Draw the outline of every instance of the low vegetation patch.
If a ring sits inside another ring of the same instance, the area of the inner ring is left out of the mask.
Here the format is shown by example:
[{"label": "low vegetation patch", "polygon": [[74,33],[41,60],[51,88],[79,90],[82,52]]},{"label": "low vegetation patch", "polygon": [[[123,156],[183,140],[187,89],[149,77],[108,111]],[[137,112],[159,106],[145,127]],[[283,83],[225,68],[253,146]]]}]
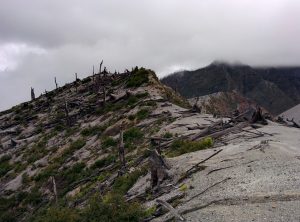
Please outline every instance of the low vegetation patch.
[{"label": "low vegetation patch", "polygon": [[135,148],[138,142],[139,142],[143,139],[144,135],[142,131],[138,128],[137,127],[133,127],[124,132],[123,136],[125,144],[125,148],[131,150]]},{"label": "low vegetation patch", "polygon": [[145,83],[148,83],[149,81],[149,77],[148,79],[149,72],[144,68],[137,69],[137,67],[132,73],[128,81],[126,86],[129,87],[138,87]]},{"label": "low vegetation patch", "polygon": [[149,115],[150,114],[149,109],[144,108],[140,110],[139,110],[136,115],[137,119],[140,120],[146,119]]},{"label": "low vegetation patch", "polygon": [[5,155],[1,157],[0,162],[0,177],[4,176],[6,173],[12,169],[12,167],[9,163],[9,160],[12,158],[8,155]]},{"label": "low vegetation patch", "polygon": [[199,141],[198,141],[178,140],[174,141],[171,146],[171,151],[167,154],[169,157],[173,157],[181,155],[186,153],[193,152],[200,150],[206,149],[213,146],[213,141],[211,137],[207,137]]},{"label": "low vegetation patch", "polygon": [[112,155],[110,155],[106,157],[96,161],[91,167],[92,169],[101,168],[107,166],[116,161],[116,157]]},{"label": "low vegetation patch", "polygon": [[136,222],[140,221],[146,214],[142,209],[140,204],[136,203],[127,203],[121,195],[109,193],[103,197],[99,194],[95,194],[93,198],[90,199],[87,206],[82,209],[69,208],[65,206],[52,206],[48,208],[44,208],[35,218],[31,219],[31,221],[36,222],[95,222],[129,222]]},{"label": "low vegetation patch", "polygon": [[86,137],[90,136],[93,136],[98,134],[98,135],[102,133],[107,127],[105,126],[94,126],[86,128],[81,131],[81,135]]},{"label": "low vegetation patch", "polygon": [[111,137],[105,137],[102,141],[101,146],[104,150],[105,149],[109,147],[113,147],[117,145],[117,141],[115,140]]},{"label": "low vegetation patch", "polygon": [[125,176],[118,177],[113,185],[113,192],[116,193],[124,195],[136,182],[140,176],[144,175],[147,173],[147,169],[146,168],[142,168],[142,169],[135,170],[134,172],[127,174],[123,175]]}]

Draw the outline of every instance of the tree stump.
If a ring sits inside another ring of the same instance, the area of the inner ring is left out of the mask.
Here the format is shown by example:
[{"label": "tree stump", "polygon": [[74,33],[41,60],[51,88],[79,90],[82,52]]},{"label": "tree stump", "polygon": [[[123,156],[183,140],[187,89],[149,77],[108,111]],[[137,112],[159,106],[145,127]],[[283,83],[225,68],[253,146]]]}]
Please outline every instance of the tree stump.
[{"label": "tree stump", "polygon": [[151,175],[151,188],[155,190],[159,190],[160,188],[161,183],[168,177],[167,169],[169,169],[168,165],[166,164],[165,160],[159,153],[157,149],[153,149],[155,150],[152,150],[149,158],[149,164]]}]

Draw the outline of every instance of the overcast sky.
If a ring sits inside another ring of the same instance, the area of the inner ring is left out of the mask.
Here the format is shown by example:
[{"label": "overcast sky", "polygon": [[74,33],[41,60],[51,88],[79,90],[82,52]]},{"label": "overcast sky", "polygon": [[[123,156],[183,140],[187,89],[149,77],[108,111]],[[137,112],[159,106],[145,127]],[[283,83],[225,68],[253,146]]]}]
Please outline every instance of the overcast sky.
[{"label": "overcast sky", "polygon": [[100,61],[104,58],[104,64],[110,70],[122,70],[137,65],[153,69],[161,77],[176,70],[185,69],[193,69],[205,66],[215,60],[236,61],[252,65],[300,65],[300,0],[295,0],[116,0],[0,0],[0,110],[6,109],[19,103],[30,99],[30,86],[34,87],[37,95],[46,90],[54,89],[54,75],[60,85],[74,80],[74,72],[78,73],[79,77],[84,77],[91,74],[93,63],[97,68]]}]

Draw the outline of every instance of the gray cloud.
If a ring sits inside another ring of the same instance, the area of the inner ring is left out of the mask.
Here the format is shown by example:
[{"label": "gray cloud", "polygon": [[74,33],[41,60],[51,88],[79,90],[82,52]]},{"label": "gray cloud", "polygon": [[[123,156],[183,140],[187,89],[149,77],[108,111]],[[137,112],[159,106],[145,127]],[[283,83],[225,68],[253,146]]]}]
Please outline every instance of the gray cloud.
[{"label": "gray cloud", "polygon": [[91,74],[93,64],[97,65],[102,58],[110,70],[120,70],[137,65],[153,69],[161,76],[179,69],[193,69],[206,65],[214,60],[238,61],[252,65],[300,65],[300,2],[296,0],[180,0],[100,0],[81,1],[77,0],[43,0],[1,0],[0,8],[0,110],[29,99],[30,95],[30,86],[34,87],[38,93],[55,88],[53,79],[55,75],[61,84],[72,81],[76,71],[81,77]]}]

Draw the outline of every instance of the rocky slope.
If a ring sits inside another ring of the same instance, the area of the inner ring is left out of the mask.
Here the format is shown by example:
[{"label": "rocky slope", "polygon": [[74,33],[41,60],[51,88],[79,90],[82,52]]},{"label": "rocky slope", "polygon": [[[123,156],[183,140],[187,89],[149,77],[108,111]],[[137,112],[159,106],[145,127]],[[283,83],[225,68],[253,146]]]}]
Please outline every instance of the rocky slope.
[{"label": "rocky slope", "polygon": [[[1,141],[0,160],[0,221],[171,221],[175,216],[191,221],[299,221],[300,217],[298,207],[300,202],[299,193],[299,129],[290,127],[269,121],[267,125],[249,123],[242,118],[216,118],[209,114],[201,114],[193,111],[186,101],[171,89],[161,84],[151,70],[135,69],[131,72],[116,75],[112,74],[99,74],[66,85],[36,99],[0,113],[0,137]],[[156,189],[151,189],[151,159],[155,148],[161,150],[166,161],[168,175]],[[126,164],[126,171],[122,166],[119,156],[120,132],[123,132]]]},{"label": "rocky slope", "polygon": [[[146,158],[150,142],[147,138],[155,134],[165,125],[176,118],[169,110],[182,109],[177,105],[188,106],[187,102],[169,88],[162,85],[152,71],[136,68],[131,72],[120,74],[100,74],[73,82],[39,97],[32,101],[18,105],[9,110],[0,113],[0,178],[0,221],[42,221],[46,220],[45,212],[47,208],[57,201],[64,206],[82,207],[86,205],[96,191],[105,194],[111,190],[120,170],[118,153],[119,133],[123,129],[127,164],[133,178],[145,173],[144,168],[144,155]],[[114,188],[121,193],[126,192],[126,184],[124,188]],[[123,180],[130,185],[134,179],[127,181],[127,176],[119,181]],[[56,189],[53,184],[52,177],[54,177]],[[37,212],[38,208],[42,212]],[[56,210],[54,214],[59,214]]]},{"label": "rocky slope", "polygon": [[[226,117],[230,116],[234,113],[240,113],[249,112],[248,118],[251,118],[251,115],[258,105],[256,102],[245,97],[234,91],[232,92],[220,92],[188,99],[189,102],[192,106],[196,105],[198,108],[200,113],[208,114],[212,114],[216,116],[221,116]],[[269,112],[263,108],[264,114]]]},{"label": "rocky slope", "polygon": [[295,106],[288,110],[280,114],[279,116],[281,116],[285,119],[288,118],[290,120],[294,119],[294,121],[300,125],[300,104],[296,105],[298,106]]},{"label": "rocky slope", "polygon": [[189,98],[206,95],[219,92],[228,92],[235,91],[243,96],[252,100],[264,107],[275,116],[290,108],[300,103],[300,67],[290,68],[281,67],[273,68],[269,67],[261,68],[257,68],[244,65],[232,65],[224,63],[218,63],[216,62],[204,68],[193,71],[184,71],[170,75],[162,79],[163,83],[177,90],[185,97]]}]

